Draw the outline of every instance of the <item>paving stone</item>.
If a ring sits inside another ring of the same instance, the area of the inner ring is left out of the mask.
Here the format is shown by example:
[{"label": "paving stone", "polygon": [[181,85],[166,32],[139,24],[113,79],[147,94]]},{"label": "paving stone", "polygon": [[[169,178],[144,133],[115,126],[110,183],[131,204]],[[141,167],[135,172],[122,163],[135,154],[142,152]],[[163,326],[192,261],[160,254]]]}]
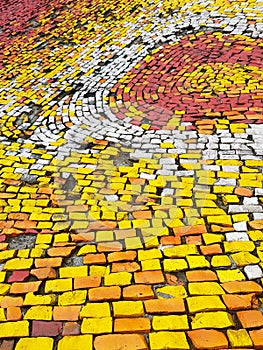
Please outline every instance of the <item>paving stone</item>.
[{"label": "paving stone", "polygon": [[174,2],[109,0],[87,4],[80,1],[54,0],[50,1],[2,0],[0,6],[0,164],[0,336],[4,339],[0,348],[4,350],[31,348],[86,349],[191,349],[262,348],[261,317],[263,238],[262,131],[263,91],[262,8],[259,2],[247,1],[215,2],[208,0]]}]

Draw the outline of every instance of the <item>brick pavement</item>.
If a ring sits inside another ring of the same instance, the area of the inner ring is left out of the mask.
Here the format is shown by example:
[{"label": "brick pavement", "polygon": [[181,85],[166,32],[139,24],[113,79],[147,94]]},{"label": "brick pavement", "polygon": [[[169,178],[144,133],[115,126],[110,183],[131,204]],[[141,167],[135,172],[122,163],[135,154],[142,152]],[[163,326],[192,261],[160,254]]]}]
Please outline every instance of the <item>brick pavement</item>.
[{"label": "brick pavement", "polygon": [[12,1],[2,0],[0,6],[0,304],[0,350],[117,350],[250,349],[263,349],[262,285],[263,281],[263,159],[263,116],[263,1],[200,0],[196,1],[134,1],[26,0]]}]

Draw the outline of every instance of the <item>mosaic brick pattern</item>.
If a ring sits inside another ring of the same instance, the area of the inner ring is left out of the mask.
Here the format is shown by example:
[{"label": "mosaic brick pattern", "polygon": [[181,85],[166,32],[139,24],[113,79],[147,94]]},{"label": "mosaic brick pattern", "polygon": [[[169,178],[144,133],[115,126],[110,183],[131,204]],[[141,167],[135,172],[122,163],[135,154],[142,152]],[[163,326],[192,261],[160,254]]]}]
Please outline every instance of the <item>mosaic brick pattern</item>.
[{"label": "mosaic brick pattern", "polygon": [[263,349],[263,204],[263,147],[263,2],[258,0],[241,2],[220,0],[176,1],[136,1],[24,0],[14,1],[2,0],[0,4],[0,297],[0,350],[106,350]]}]

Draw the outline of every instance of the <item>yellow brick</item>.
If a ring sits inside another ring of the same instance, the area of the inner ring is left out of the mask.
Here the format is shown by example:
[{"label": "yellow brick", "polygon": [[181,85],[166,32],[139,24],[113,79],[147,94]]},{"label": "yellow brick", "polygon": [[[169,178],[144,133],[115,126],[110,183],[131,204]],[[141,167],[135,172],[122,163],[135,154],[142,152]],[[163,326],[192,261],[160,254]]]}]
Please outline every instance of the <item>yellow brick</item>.
[{"label": "yellow brick", "polygon": [[231,217],[227,215],[219,215],[217,216],[208,216],[207,219],[208,223],[211,224],[216,224],[226,226],[232,226],[232,224]]},{"label": "yellow brick", "polygon": [[202,235],[203,238],[206,245],[217,243],[221,243],[224,239],[224,236],[221,234],[214,234],[206,233]]},{"label": "yellow brick", "polygon": [[232,194],[234,190],[234,186],[216,186],[216,184],[213,188],[213,192],[219,194]]},{"label": "yellow brick", "polygon": [[59,269],[59,272],[60,278],[71,278],[87,276],[88,272],[88,267],[86,266],[75,266],[71,267],[63,267]]},{"label": "yellow brick", "polygon": [[89,274],[91,276],[105,276],[107,273],[107,267],[105,266],[96,266],[92,265],[91,267],[90,265],[89,271],[90,269]]},{"label": "yellow brick", "polygon": [[239,203],[239,199],[237,195],[222,195],[222,200],[224,205],[226,205],[230,203]]},{"label": "yellow brick", "polygon": [[140,237],[128,237],[130,238],[126,238],[125,241],[126,250],[135,249],[139,249],[143,248],[143,247]]},{"label": "yellow brick", "polygon": [[151,260],[145,260],[141,262],[142,270],[143,271],[148,271],[161,270],[162,268],[160,262],[160,260],[158,259],[153,259]]},{"label": "yellow brick", "polygon": [[206,267],[210,267],[210,263],[206,259],[204,256],[187,256],[186,258],[189,265],[190,269],[201,268]]},{"label": "yellow brick", "polygon": [[33,259],[17,258],[15,258],[7,261],[4,267],[5,270],[23,270],[30,269],[33,264]]},{"label": "yellow brick", "polygon": [[152,350],[174,349],[179,349],[186,350],[190,349],[189,345],[188,343],[184,332],[172,332],[164,331],[162,332],[154,332],[150,333],[149,338],[150,342],[150,346]]},{"label": "yellow brick", "polygon": [[159,299],[165,299],[173,297],[176,298],[185,298],[187,297],[187,293],[184,287],[182,286],[163,286],[165,287],[157,288],[156,291],[157,295]]},{"label": "yellow brick", "polygon": [[65,233],[63,234],[55,234],[54,238],[54,242],[57,243],[61,243],[68,242],[69,240],[69,234]]},{"label": "yellow brick", "polygon": [[215,255],[217,256],[212,256],[211,263],[212,266],[215,267],[229,267],[233,264],[232,263],[229,257],[225,255]]},{"label": "yellow brick", "polygon": [[5,311],[4,308],[1,308],[0,311],[0,319],[1,323],[2,321],[6,321]]},{"label": "yellow brick", "polygon": [[77,255],[79,256],[84,255],[91,253],[96,253],[97,249],[96,251],[96,246],[94,245],[90,245],[88,244],[84,246],[80,248],[80,249]]},{"label": "yellow brick", "polygon": [[246,222],[250,221],[249,216],[249,214],[236,214],[232,215],[232,218],[234,222],[235,222],[248,221]]},{"label": "yellow brick", "polygon": [[256,231],[249,231],[247,232],[248,234],[251,239],[251,240],[256,241],[263,241],[263,232],[259,230],[254,230]]},{"label": "yellow brick", "polygon": [[233,281],[241,281],[246,280],[246,278],[242,272],[238,269],[233,269],[235,270],[217,270],[217,273],[219,280],[221,283]]},{"label": "yellow brick", "polygon": [[72,290],[72,279],[58,279],[54,280],[47,280],[45,286],[45,293],[56,292],[60,292]]},{"label": "yellow brick", "polygon": [[43,295],[36,295],[32,292],[26,294],[23,305],[54,305],[56,300],[56,296],[55,294]]},{"label": "yellow brick", "polygon": [[132,224],[134,228],[140,228],[138,229],[145,228],[151,227],[150,226],[150,221],[148,220],[132,220]]},{"label": "yellow brick", "polygon": [[221,328],[225,328],[234,326],[234,323],[231,315],[226,312],[222,311],[217,311],[215,312],[211,312],[197,313],[192,320],[191,324],[192,328],[192,329],[213,328],[217,328],[215,329]]},{"label": "yellow brick", "polygon": [[0,272],[0,283],[4,282],[6,277],[6,272]]},{"label": "yellow brick", "polygon": [[58,305],[63,305],[61,306],[70,305],[80,305],[85,303],[87,295],[87,291],[85,290],[78,291],[78,290],[76,291],[72,291],[66,292],[61,295],[59,295],[58,300]]},{"label": "yellow brick", "polygon": [[4,323],[0,323],[0,338],[21,337],[28,337],[29,335],[29,322],[24,320],[25,321],[8,322]]},{"label": "yellow brick", "polygon": [[235,262],[237,266],[245,266],[253,264],[256,264],[260,262],[260,259],[252,254],[249,254],[251,253],[245,251],[241,251],[241,252],[233,254],[231,256]]},{"label": "yellow brick", "polygon": [[152,322],[152,326],[154,330],[185,330],[189,329],[188,320],[187,315],[178,316],[176,315],[170,315],[168,316],[154,316]]},{"label": "yellow brick", "polygon": [[235,241],[237,242],[224,242],[224,248],[226,253],[233,252],[240,252],[245,251],[252,252],[255,248],[255,244],[251,241],[239,241],[241,242]]},{"label": "yellow brick", "polygon": [[163,261],[164,271],[171,272],[173,272],[185,270],[188,268],[188,265],[185,259],[164,259]]},{"label": "yellow brick", "polygon": [[190,295],[220,295],[225,294],[225,293],[221,286],[216,282],[192,282],[194,283],[189,283],[188,287]]},{"label": "yellow brick", "polygon": [[112,331],[112,318],[110,317],[106,317],[104,318],[84,318],[82,322],[81,329],[81,333],[101,334],[106,333],[111,333]]},{"label": "yellow brick", "polygon": [[26,313],[24,317],[24,319],[39,320],[46,320],[48,321],[52,320],[52,306],[32,306]]},{"label": "yellow brick", "polygon": [[111,315],[110,307],[109,303],[103,302],[105,303],[89,303],[85,305],[82,309],[80,313],[80,318],[86,318],[84,317],[91,318],[101,318],[110,317]]},{"label": "yellow brick", "polygon": [[186,299],[190,313],[194,313],[202,311],[207,311],[211,310],[212,311],[220,310],[224,310],[227,308],[221,300],[219,296],[197,296],[195,297],[190,297]]},{"label": "yellow brick", "polygon": [[202,208],[201,211],[201,215],[202,217],[209,216],[220,215],[224,215],[226,214],[224,210],[219,208]]},{"label": "yellow brick", "polygon": [[142,316],[144,315],[144,311],[143,304],[141,301],[120,301],[118,302],[113,302],[113,307],[114,317],[127,317],[131,316],[135,317],[138,316]]},{"label": "yellow brick", "polygon": [[92,335],[80,335],[76,336],[64,336],[58,343],[58,350],[81,350],[79,349],[91,350],[93,349],[92,340]]},{"label": "yellow brick", "polygon": [[186,244],[184,245],[176,246],[172,248],[168,248],[164,249],[164,254],[165,256],[173,258],[174,257],[184,257],[188,255],[194,255],[198,254],[198,251],[196,245],[192,244],[186,245]]},{"label": "yellow brick", "polygon": [[52,350],[53,348],[53,344],[54,340],[52,338],[44,337],[39,337],[35,338],[33,337],[31,338],[25,338],[19,339],[19,340],[15,348],[15,350],[22,350],[26,349],[35,350]]},{"label": "yellow brick", "polygon": [[104,283],[106,286],[113,285],[128,285],[131,283],[132,275],[131,273],[125,272],[121,272],[117,273],[113,273],[108,275],[104,277]]},{"label": "yellow brick", "polygon": [[27,258],[29,257],[30,249],[22,249],[18,251],[17,256],[20,258]]},{"label": "yellow brick", "polygon": [[241,329],[237,330],[227,330],[227,335],[229,340],[232,347],[236,348],[241,347],[239,348],[247,347],[251,347],[253,346],[252,341],[248,333],[245,329]]},{"label": "yellow brick", "polygon": [[44,251],[44,249],[43,249],[39,246],[40,247],[31,249],[30,256],[32,258],[41,258],[42,255]]},{"label": "yellow brick", "polygon": [[16,252],[15,250],[9,250],[5,251],[1,251],[0,254],[0,263],[4,262],[5,260],[12,259],[14,256]]},{"label": "yellow brick", "polygon": [[244,179],[240,179],[239,181],[239,185],[242,187],[247,187],[262,188],[262,180],[256,180]]},{"label": "yellow brick", "polygon": [[8,292],[10,288],[10,285],[8,284],[0,283],[0,295],[6,295]]}]

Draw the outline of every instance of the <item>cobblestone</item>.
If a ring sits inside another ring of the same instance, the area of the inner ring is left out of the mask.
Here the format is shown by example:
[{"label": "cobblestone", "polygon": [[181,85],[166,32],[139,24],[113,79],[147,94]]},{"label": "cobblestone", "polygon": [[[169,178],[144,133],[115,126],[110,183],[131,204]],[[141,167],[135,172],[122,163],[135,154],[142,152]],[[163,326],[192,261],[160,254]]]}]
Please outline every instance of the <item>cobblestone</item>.
[{"label": "cobblestone", "polygon": [[0,350],[65,350],[94,349],[98,350],[227,349],[263,349],[263,327],[262,298],[263,284],[263,151],[262,147],[263,77],[263,3],[259,1],[183,0],[88,1],[54,0],[2,0],[0,6],[0,338]]}]

